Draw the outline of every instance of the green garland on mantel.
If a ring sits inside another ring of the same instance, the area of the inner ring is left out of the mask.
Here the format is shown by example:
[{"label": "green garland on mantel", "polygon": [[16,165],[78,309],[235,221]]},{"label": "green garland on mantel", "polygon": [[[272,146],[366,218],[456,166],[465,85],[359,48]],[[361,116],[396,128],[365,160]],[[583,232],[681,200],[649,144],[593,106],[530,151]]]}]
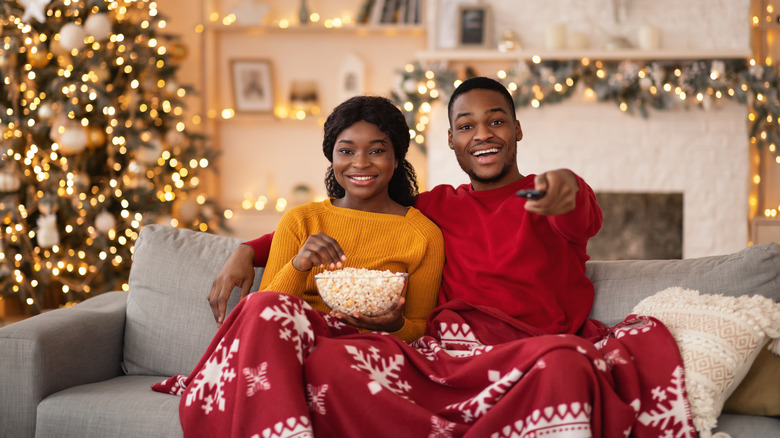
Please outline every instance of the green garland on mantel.
[{"label": "green garland on mantel", "polygon": [[[730,99],[749,106],[750,140],[760,149],[767,148],[780,158],[777,146],[780,142],[780,75],[774,66],[755,65],[746,60],[642,61],[593,61],[589,60],[545,61],[536,59],[529,62],[518,62],[512,69],[499,71],[493,76],[511,90],[517,107],[536,107],[561,102],[576,95],[590,94],[592,100],[602,102],[613,101],[622,112],[650,117],[650,109],[661,110],[687,109],[696,106],[706,111],[723,99]],[[454,89],[456,81],[477,75],[469,66],[464,71],[458,72],[441,63],[424,66],[415,61],[399,71],[391,95],[394,103],[400,107],[415,135],[414,143],[425,153],[425,127],[431,104],[438,100],[446,102]]]}]

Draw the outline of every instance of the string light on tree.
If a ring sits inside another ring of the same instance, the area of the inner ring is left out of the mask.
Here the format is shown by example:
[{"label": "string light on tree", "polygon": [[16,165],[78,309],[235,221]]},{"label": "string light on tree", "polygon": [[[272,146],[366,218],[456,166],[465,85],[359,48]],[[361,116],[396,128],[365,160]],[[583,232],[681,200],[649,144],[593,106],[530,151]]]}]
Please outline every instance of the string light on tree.
[{"label": "string light on tree", "polygon": [[[176,38],[163,31],[167,24],[152,0],[23,0],[0,3],[0,146],[0,293],[21,300],[33,313],[42,309],[44,296],[53,291],[61,291],[67,301],[79,301],[91,293],[126,288],[133,245],[141,228],[148,223],[167,223],[210,232],[224,226],[224,216],[202,190],[200,176],[214,156],[205,136],[190,132],[182,118],[187,87],[179,86],[175,77],[179,62],[187,50]],[[196,200],[187,205],[186,220],[177,219],[173,201],[180,199]]]}]

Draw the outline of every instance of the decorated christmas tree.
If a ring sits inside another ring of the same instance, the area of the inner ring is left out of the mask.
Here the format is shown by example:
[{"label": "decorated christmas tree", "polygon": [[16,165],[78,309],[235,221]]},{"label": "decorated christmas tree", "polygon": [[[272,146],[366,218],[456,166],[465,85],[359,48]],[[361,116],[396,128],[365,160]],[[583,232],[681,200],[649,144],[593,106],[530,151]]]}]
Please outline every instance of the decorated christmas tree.
[{"label": "decorated christmas tree", "polygon": [[173,36],[165,33],[166,22],[151,0],[5,0],[0,3],[0,255],[0,292],[5,300],[21,300],[28,314],[111,290],[126,290],[134,242],[144,224],[160,223],[212,232],[225,224],[222,212],[208,197],[203,179],[209,177],[206,169],[214,158],[204,136],[191,132],[184,121],[184,98],[191,90],[178,84],[175,75],[185,47]]}]

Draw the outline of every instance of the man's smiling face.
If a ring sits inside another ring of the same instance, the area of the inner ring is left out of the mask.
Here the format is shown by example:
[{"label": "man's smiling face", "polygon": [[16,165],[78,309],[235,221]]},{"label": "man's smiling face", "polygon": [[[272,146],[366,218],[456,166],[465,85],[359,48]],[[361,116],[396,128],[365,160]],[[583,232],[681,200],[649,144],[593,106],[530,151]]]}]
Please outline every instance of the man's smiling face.
[{"label": "man's smiling face", "polygon": [[454,150],[460,167],[469,175],[474,190],[487,190],[501,187],[521,179],[517,164],[517,143],[522,137],[522,130],[514,115],[514,110],[500,93],[492,90],[480,89],[473,89],[457,97],[452,106],[451,117],[451,128],[448,133],[449,147]]}]

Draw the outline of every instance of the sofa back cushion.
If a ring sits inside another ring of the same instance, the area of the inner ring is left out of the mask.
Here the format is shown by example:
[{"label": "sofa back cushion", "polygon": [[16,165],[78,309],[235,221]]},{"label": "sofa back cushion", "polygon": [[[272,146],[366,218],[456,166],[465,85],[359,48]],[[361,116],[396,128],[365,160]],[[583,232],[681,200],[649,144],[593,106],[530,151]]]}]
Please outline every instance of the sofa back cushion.
[{"label": "sofa back cushion", "polygon": [[688,259],[662,260],[588,261],[586,265],[586,273],[593,283],[596,293],[594,304],[590,317],[611,326],[622,321],[641,300],[669,287],[679,287],[696,290],[708,294],[719,294],[731,296],[748,295],[762,295],[780,303],[780,245],[773,243],[759,245],[751,246],[732,254]]},{"label": "sofa back cushion", "polygon": [[[190,374],[215,334],[217,328],[207,297],[213,281],[225,261],[241,241],[233,238],[154,224],[143,227],[135,244],[133,263],[129,277],[129,288],[125,328],[123,369],[127,374],[169,376],[177,374]],[[232,309],[238,303],[240,291],[236,287],[231,295],[227,309]],[[256,269],[252,292],[258,289],[262,269]]]}]

